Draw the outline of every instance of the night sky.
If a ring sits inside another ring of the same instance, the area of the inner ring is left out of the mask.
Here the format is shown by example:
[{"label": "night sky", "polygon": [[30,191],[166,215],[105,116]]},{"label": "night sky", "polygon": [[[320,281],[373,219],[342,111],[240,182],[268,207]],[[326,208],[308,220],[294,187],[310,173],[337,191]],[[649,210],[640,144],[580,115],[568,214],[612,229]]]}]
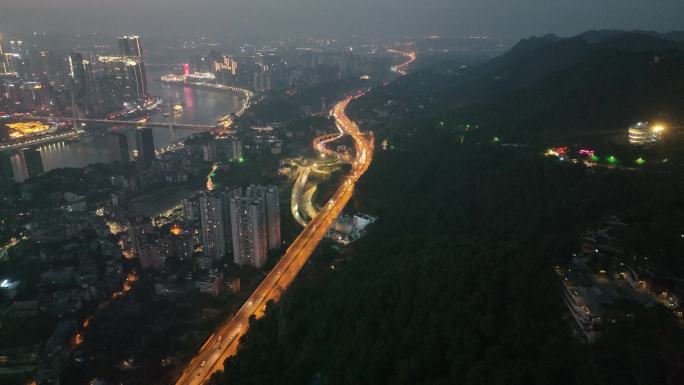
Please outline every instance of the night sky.
[{"label": "night sky", "polygon": [[385,37],[406,35],[439,34],[446,36],[485,35],[511,39],[548,33],[568,35],[591,29],[641,29],[662,31],[684,29],[684,1],[680,0],[340,0],[336,1],[328,0],[2,0],[0,11],[0,32],[7,34],[37,31],[76,33],[93,32],[113,34],[132,32],[154,37],[200,33],[220,33],[232,35],[261,35],[269,37],[281,35],[316,35],[325,36],[359,34]]}]

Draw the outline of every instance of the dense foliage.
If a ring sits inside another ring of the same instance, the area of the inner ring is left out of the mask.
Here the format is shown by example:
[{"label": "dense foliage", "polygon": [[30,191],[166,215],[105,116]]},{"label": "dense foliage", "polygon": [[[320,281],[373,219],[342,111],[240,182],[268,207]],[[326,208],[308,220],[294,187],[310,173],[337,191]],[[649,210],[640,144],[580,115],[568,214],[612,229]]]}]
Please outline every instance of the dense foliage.
[{"label": "dense foliage", "polygon": [[[493,383],[518,384],[581,383],[620,374],[626,384],[673,383],[678,367],[671,362],[650,360],[648,369],[637,364],[654,354],[683,354],[683,346],[666,343],[682,334],[671,315],[660,314],[660,323],[667,325],[654,334],[651,345],[624,345],[614,336],[594,352],[571,336],[571,324],[562,318],[564,314],[552,266],[575,251],[581,230],[605,214],[620,213],[634,220],[645,208],[666,216],[674,204],[681,209],[682,180],[664,182],[654,173],[629,174],[613,170],[587,171],[579,167],[555,164],[525,150],[451,145],[449,133],[432,132],[408,151],[380,153],[360,189],[365,206],[382,217],[366,238],[353,245],[351,262],[333,271],[323,272],[294,292],[285,304],[273,310],[249,332],[237,358],[228,361],[225,384],[302,384],[314,380],[324,384],[400,384]],[[591,360],[608,360],[618,352],[633,365],[592,367]],[[627,334],[616,332],[622,338],[648,331],[643,323]],[[420,151],[428,145],[431,151]]]},{"label": "dense foliage", "polygon": [[[532,102],[527,110],[514,103],[505,118],[516,123],[539,121],[536,129],[526,127],[524,136],[535,135],[546,129],[543,120],[567,104],[569,114],[587,106],[585,101],[561,98],[586,93],[589,102],[625,91],[604,89],[618,81],[608,76],[612,70],[622,75],[650,68],[641,49],[654,39],[640,37],[628,52],[614,49],[625,44],[620,38],[598,34],[563,45],[581,54],[574,60],[547,62],[541,74],[533,75],[538,62],[519,73],[522,81],[491,93],[477,92],[477,101],[465,108],[449,90],[450,83],[429,83],[438,72],[416,74],[377,91],[357,104],[355,114],[367,120],[390,99],[395,100],[402,119],[391,116],[375,136],[395,144],[377,152],[372,167],[360,182],[353,206],[380,217],[366,236],[345,250],[346,263],[316,272],[294,288],[281,304],[271,306],[263,320],[253,321],[237,356],[226,361],[225,372],[214,377],[214,384],[460,384],[680,384],[684,369],[681,364],[684,354],[683,333],[675,318],[662,308],[637,310],[631,321],[608,326],[604,336],[594,345],[585,344],[576,334],[564,308],[553,266],[568,261],[577,249],[582,232],[602,218],[616,214],[630,225],[628,247],[680,276],[684,275],[684,199],[684,173],[675,161],[637,170],[625,168],[589,168],[545,159],[535,147],[486,144],[450,124],[433,124],[459,108],[495,128],[496,114],[478,108],[506,99]],[[556,38],[547,38],[517,47],[528,56],[540,49],[556,52],[546,44],[559,44]],[[619,107],[586,111],[599,122],[625,123],[613,116]],[[662,87],[673,77],[681,81],[675,70],[679,64],[646,79],[659,78]],[[484,76],[511,59],[510,55],[473,71]],[[613,46],[605,55],[594,51],[594,43],[608,39]],[[639,96],[625,95],[619,100],[635,102],[655,95],[655,91]],[[582,79],[597,83],[595,92],[581,84],[571,84]],[[675,108],[674,94],[667,91],[668,108]],[[460,75],[442,73],[443,79],[454,80]],[[621,60],[638,57],[632,67]],[[672,57],[681,62],[681,54],[672,50]],[[650,80],[637,85],[647,89]],[[641,113],[654,112],[645,105]],[[511,123],[509,129],[523,129]]]}]

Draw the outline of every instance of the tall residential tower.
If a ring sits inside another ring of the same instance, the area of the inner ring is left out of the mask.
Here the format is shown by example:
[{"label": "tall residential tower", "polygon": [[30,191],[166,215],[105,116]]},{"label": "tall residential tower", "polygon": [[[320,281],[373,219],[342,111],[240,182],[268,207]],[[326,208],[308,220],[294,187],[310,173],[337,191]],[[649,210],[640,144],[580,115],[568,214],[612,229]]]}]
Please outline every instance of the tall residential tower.
[{"label": "tall residential tower", "polygon": [[226,234],[225,201],[221,194],[203,194],[199,200],[199,208],[202,225],[202,242],[205,255],[216,260],[222,259],[226,254]]},{"label": "tall residential tower", "polygon": [[277,250],[281,244],[279,193],[276,186],[249,186],[240,194],[233,194],[230,200],[230,212],[234,262],[239,265],[249,264],[260,269],[266,263],[268,250]]},{"label": "tall residential tower", "polygon": [[263,199],[244,196],[232,197],[230,201],[230,211],[234,262],[239,266],[250,265],[260,269],[266,263],[268,246],[265,207]]}]

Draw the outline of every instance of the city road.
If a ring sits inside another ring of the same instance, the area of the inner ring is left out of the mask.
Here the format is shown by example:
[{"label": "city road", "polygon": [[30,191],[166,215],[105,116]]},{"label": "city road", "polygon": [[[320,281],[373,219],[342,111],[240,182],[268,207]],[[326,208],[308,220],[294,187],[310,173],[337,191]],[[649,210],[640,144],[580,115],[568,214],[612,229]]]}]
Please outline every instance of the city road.
[{"label": "city road", "polygon": [[238,341],[247,330],[250,316],[262,317],[267,301],[278,301],[296,277],[330,227],[352,197],[355,184],[368,168],[372,160],[374,141],[373,136],[362,133],[356,124],[348,118],[345,111],[351,100],[362,95],[362,92],[348,97],[334,106],[332,114],[336,119],[339,129],[352,137],[355,144],[355,157],[352,163],[352,171],[344,180],[332,197],[303,230],[290,246],[284,255],[235,315],[213,333],[185,369],[176,384],[181,385],[193,385],[202,384],[214,373],[223,369],[223,361],[236,353]]}]

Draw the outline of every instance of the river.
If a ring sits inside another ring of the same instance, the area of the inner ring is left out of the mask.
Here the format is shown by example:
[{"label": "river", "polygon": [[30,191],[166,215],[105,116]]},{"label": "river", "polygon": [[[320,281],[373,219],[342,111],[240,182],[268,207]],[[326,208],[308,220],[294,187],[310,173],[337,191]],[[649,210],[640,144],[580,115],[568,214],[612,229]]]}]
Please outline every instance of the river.
[{"label": "river", "polygon": [[[170,99],[172,103],[182,103],[184,108],[181,114],[175,117],[175,122],[180,123],[205,124],[211,125],[215,124],[218,117],[237,111],[242,107],[243,99],[240,95],[194,88],[163,85],[157,81],[161,73],[154,71],[148,71],[148,90],[150,94],[161,98],[164,104],[168,105]],[[59,168],[72,167],[78,168],[95,163],[108,162],[113,159],[110,150],[110,139],[104,135],[92,135],[77,141],[60,141],[38,146],[44,172]],[[197,130],[184,129],[152,128],[155,146],[158,149],[179,141],[198,132]],[[14,152],[11,157],[15,179],[18,183],[28,178],[25,159],[19,152]],[[135,127],[129,127],[118,131],[126,133],[128,140],[128,145],[131,156],[135,147]],[[153,121],[167,122],[169,118],[157,113],[151,117]]]}]

